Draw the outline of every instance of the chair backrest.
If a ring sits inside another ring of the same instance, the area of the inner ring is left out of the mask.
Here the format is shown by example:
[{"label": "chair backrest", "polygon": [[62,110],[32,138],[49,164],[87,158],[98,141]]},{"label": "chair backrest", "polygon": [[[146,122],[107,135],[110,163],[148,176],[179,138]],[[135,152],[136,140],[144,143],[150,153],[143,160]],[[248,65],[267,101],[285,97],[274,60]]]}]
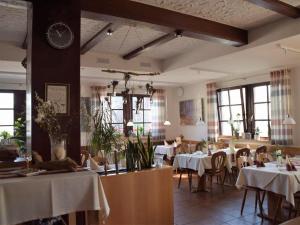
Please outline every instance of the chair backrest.
[{"label": "chair backrest", "polygon": [[226,159],[226,153],[224,151],[221,151],[217,152],[213,154],[211,159],[212,167],[212,173],[214,174],[222,172],[224,170]]},{"label": "chair backrest", "polygon": [[236,153],[236,161],[242,156],[246,155],[248,158],[250,155],[250,149],[246,148],[241,148],[243,149],[239,149]]},{"label": "chair backrest", "polygon": [[81,166],[83,166],[83,167],[87,166],[87,161],[89,158],[89,152],[86,150],[81,150]]},{"label": "chair backrest", "polygon": [[267,147],[265,146],[261,146],[256,149],[256,154],[265,153],[267,153]]}]

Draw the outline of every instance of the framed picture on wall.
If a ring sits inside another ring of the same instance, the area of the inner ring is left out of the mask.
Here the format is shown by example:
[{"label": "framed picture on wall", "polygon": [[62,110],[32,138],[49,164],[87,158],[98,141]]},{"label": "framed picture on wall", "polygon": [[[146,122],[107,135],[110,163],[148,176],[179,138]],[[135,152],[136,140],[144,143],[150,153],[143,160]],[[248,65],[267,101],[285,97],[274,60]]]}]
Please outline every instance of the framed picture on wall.
[{"label": "framed picture on wall", "polygon": [[70,86],[69,84],[51,83],[46,83],[45,86],[45,95],[46,101],[50,101],[55,103],[56,111],[57,113],[65,115],[69,115],[70,103],[69,98],[70,100]]}]

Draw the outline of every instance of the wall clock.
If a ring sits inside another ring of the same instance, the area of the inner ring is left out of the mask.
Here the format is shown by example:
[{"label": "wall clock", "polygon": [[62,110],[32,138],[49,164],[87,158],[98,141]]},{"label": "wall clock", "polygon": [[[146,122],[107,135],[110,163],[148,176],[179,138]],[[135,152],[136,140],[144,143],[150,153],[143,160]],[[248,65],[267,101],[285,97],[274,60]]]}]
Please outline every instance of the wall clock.
[{"label": "wall clock", "polygon": [[51,25],[49,27],[46,34],[47,36],[48,43],[53,47],[57,49],[65,49],[72,45],[72,44],[74,40],[74,35],[70,27],[66,24],[62,22],[58,22]]},{"label": "wall clock", "polygon": [[178,97],[182,97],[184,94],[184,88],[182,87],[178,87],[180,88],[177,88],[176,92]]}]

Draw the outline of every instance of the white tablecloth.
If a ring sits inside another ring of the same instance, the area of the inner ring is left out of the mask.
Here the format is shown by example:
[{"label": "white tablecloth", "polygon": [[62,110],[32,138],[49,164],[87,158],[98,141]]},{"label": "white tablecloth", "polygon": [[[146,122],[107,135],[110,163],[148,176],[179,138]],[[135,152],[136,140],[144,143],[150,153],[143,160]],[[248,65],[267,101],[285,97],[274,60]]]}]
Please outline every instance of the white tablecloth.
[{"label": "white tablecloth", "polygon": [[[206,168],[207,169],[212,169],[211,159],[212,157],[205,154],[200,151],[198,151],[192,154],[180,154],[176,155],[173,163],[173,167],[174,169],[181,168],[186,168],[191,169],[197,171],[199,176],[202,176],[204,173]],[[231,170],[231,165],[230,160],[226,160],[226,166],[228,170]]]},{"label": "white tablecloth", "polygon": [[0,225],[11,225],[37,219],[52,217],[79,211],[92,210],[103,210],[105,215],[108,216],[109,212],[109,208],[100,179],[97,173],[89,171],[84,172],[68,173],[36,176],[34,177],[16,178],[4,179],[0,180]]},{"label": "white tablecloth", "polygon": [[298,171],[286,171],[285,166],[278,168],[275,163],[265,163],[266,167],[262,167],[258,168],[255,166],[246,167],[242,168],[239,174],[236,184],[237,187],[240,188],[244,186],[248,186],[257,187],[261,189],[273,192],[285,196],[287,201],[294,205],[294,194],[300,190],[300,168],[298,167]]},{"label": "white tablecloth", "polygon": [[174,146],[158,145],[155,150],[155,153],[157,154],[168,155],[166,156],[170,159],[174,154]]}]

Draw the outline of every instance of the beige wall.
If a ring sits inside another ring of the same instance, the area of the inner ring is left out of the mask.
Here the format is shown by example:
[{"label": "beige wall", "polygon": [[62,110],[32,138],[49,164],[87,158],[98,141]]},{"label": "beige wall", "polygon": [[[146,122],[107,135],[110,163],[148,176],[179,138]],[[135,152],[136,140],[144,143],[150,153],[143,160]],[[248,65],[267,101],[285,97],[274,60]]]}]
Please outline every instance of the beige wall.
[{"label": "beige wall", "polygon": [[[168,119],[172,122],[172,126],[167,128],[166,133],[168,139],[173,138],[183,133],[186,139],[198,140],[205,139],[207,135],[207,127],[187,126],[181,126],[179,116],[179,102],[183,100],[205,98],[205,103],[206,105],[206,88],[204,83],[198,83],[192,85],[184,86],[184,97],[178,97],[176,92],[177,88],[173,88],[167,89],[168,103]],[[294,146],[300,146],[300,91],[300,66],[298,67],[292,68],[291,77],[292,98],[290,106],[292,115],[296,121],[296,124],[293,128],[293,136]],[[268,73],[253,75],[247,78],[239,79],[234,79],[226,81],[217,82],[217,88],[223,88],[236,86],[254,83],[265,82],[270,81],[270,77]],[[205,110],[207,109],[205,104]]]},{"label": "beige wall", "polygon": [[[179,102],[185,100],[192,100],[190,99],[196,100],[198,108],[199,108],[200,104],[201,98],[204,98],[204,102],[206,102],[206,85],[203,81],[203,83],[199,83],[191,85],[183,86],[184,92],[182,97],[177,97],[177,88],[167,89],[168,105],[168,117],[172,124],[170,127],[167,127],[166,132],[167,139],[171,139],[177,136],[182,134],[185,139],[194,140],[199,140],[206,139],[207,135],[207,129],[206,125],[202,126],[184,126],[180,125],[179,110]],[[196,111],[197,118],[201,118],[201,109],[198,109]],[[205,110],[206,112],[206,105]],[[206,120],[206,115],[205,118]]]}]

